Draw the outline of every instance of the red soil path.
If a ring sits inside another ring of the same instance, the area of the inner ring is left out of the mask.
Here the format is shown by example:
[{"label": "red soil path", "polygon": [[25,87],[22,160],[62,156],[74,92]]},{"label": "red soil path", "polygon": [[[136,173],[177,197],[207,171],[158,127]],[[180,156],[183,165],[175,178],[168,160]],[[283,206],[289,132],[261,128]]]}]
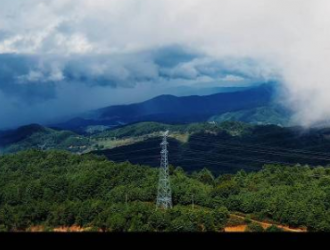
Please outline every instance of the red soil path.
[{"label": "red soil path", "polygon": [[[260,225],[265,229],[266,229],[273,225],[284,230],[286,232],[294,232],[296,233],[307,232],[307,229],[305,228],[293,228],[288,226],[275,224],[270,223],[266,222],[259,221],[251,219],[251,221]],[[245,225],[240,225],[231,227],[227,227],[225,228],[225,232],[245,232],[246,228],[247,228],[247,224],[243,224]],[[245,218],[244,216],[236,215],[232,214],[229,216],[238,218],[244,220]]]}]

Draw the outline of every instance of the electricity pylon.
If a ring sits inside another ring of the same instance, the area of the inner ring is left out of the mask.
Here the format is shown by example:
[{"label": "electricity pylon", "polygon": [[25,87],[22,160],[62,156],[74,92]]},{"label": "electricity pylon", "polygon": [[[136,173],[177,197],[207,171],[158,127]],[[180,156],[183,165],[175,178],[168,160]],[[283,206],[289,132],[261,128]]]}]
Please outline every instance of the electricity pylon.
[{"label": "electricity pylon", "polygon": [[165,209],[172,208],[172,193],[170,183],[169,171],[168,160],[168,152],[167,147],[168,145],[167,138],[169,131],[166,131],[163,135],[163,139],[161,144],[162,148],[161,153],[161,163],[159,173],[159,180],[158,189],[157,200],[156,204],[157,208],[161,208]]}]

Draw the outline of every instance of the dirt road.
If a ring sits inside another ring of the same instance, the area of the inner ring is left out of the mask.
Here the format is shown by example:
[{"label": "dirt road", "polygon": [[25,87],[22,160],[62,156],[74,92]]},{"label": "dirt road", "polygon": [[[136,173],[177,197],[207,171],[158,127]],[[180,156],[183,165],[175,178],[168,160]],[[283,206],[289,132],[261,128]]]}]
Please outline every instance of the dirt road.
[{"label": "dirt road", "polygon": [[[278,227],[279,228],[280,228],[287,232],[293,232],[298,233],[307,232],[307,229],[301,228],[294,228],[287,226],[275,224],[273,224],[266,222],[259,221],[252,219],[251,220],[251,221],[260,225],[265,229],[266,229],[273,225]],[[242,224],[244,225],[240,225],[231,227],[227,227],[225,228],[225,232],[245,232],[246,228],[247,228],[247,224]],[[232,214],[229,216],[238,218],[243,220],[246,218],[243,216],[238,215]]]}]

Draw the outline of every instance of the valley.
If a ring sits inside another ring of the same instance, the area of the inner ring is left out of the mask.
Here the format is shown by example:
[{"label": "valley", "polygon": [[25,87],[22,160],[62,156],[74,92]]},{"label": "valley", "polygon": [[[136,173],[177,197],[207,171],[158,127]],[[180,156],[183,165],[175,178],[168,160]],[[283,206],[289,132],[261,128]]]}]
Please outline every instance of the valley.
[{"label": "valley", "polygon": [[[117,134],[119,140],[131,136],[136,142],[126,145],[109,149],[96,150],[91,152],[100,155],[105,155],[108,159],[121,162],[128,161],[137,164],[145,164],[156,167],[159,167],[159,153],[160,131],[166,129],[172,131],[169,137],[170,149],[170,163],[174,165],[183,167],[186,171],[191,172],[205,168],[210,169],[214,174],[234,173],[242,169],[249,171],[254,171],[259,169],[265,164],[285,164],[294,165],[298,164],[311,166],[326,165],[330,163],[330,156],[328,153],[330,149],[330,143],[328,135],[329,130],[325,129],[305,130],[301,128],[284,128],[272,125],[259,126],[235,122],[226,122],[222,123],[206,123],[194,124],[183,126],[175,126],[151,123],[147,123],[132,125],[106,132],[109,135]],[[155,133],[150,133],[151,128],[159,132]],[[145,130],[141,125],[145,125]],[[146,136],[142,136],[145,131]]]},{"label": "valley", "polygon": [[256,125],[239,122],[210,122],[175,125],[152,122],[142,122],[88,135],[84,134],[80,135],[70,131],[55,130],[37,125],[26,126],[14,131],[7,132],[0,136],[4,138],[0,152],[7,153],[13,153],[32,148],[43,150],[64,150],[74,153],[104,155],[110,160],[121,162],[129,161],[134,164],[145,164],[158,168],[160,159],[160,138],[162,131],[169,130],[170,156],[170,164],[181,167],[188,172],[198,171],[204,168],[208,168],[215,174],[234,173],[242,169],[246,171],[253,171],[260,170],[264,164],[308,165],[313,167],[330,165],[330,130],[326,128],[312,129],[307,130],[299,127],[281,127],[274,125]]}]

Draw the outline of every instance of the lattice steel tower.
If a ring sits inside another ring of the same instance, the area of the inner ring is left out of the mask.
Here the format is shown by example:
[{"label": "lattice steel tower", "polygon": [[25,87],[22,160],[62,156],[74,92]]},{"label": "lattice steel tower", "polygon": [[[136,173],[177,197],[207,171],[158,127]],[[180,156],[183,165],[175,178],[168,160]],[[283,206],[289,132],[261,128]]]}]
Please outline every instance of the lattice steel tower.
[{"label": "lattice steel tower", "polygon": [[163,140],[161,144],[162,148],[161,153],[161,162],[159,174],[158,194],[157,195],[157,208],[161,208],[165,209],[172,208],[172,193],[170,183],[169,171],[168,160],[168,151],[167,147],[168,145],[167,138],[169,131],[166,131],[163,135]]}]

